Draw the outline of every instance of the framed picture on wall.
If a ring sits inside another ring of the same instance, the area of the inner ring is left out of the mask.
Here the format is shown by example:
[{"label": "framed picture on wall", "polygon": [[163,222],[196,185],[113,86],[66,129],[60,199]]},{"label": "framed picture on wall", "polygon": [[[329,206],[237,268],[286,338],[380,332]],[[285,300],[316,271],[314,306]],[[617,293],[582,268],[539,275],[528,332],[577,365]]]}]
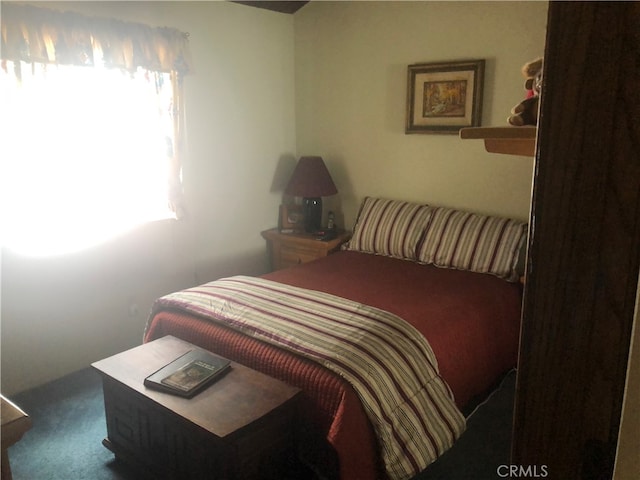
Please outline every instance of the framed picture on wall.
[{"label": "framed picture on wall", "polygon": [[482,105],[485,59],[440,63],[428,63],[408,65],[406,120],[405,134],[424,133],[428,134],[439,133],[457,134],[461,128],[481,126]]}]

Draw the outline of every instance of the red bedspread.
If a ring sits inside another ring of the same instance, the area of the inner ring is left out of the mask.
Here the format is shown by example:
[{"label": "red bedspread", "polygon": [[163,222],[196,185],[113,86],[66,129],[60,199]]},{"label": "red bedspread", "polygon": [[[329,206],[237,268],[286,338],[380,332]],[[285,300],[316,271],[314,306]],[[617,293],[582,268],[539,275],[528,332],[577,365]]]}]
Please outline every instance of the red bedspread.
[{"label": "red bedspread", "polygon": [[[335,294],[394,313],[412,324],[426,336],[438,360],[441,375],[451,388],[459,407],[463,408],[473,396],[485,392],[501,374],[515,365],[517,356],[521,295],[520,287],[493,276],[438,268],[385,257],[346,251],[342,251],[317,261],[268,274],[263,277],[280,282]],[[308,407],[304,411],[306,424],[312,427],[310,435],[317,434],[327,440],[337,454],[339,477],[346,480],[379,478],[383,476],[377,453],[377,444],[366,416],[353,389],[342,379],[312,362],[204,320],[177,312],[159,311],[151,318],[145,337],[145,342],[171,334],[302,388]],[[331,474],[330,456],[320,460],[322,452],[313,452],[311,461],[325,462],[319,467]]]}]

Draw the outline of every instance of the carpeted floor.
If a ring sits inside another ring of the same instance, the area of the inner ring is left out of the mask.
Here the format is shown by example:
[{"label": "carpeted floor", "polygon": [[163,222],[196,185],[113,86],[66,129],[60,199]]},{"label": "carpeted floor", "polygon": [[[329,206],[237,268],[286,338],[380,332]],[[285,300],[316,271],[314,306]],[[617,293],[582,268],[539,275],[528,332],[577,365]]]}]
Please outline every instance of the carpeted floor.
[{"label": "carpeted floor", "polygon": [[[88,368],[58,380],[10,398],[32,417],[33,425],[20,442],[8,449],[14,480],[137,480],[140,476],[120,462],[114,460],[113,455],[100,443],[106,434],[106,429],[101,380],[97,372]],[[515,383],[515,372],[510,372],[496,391],[468,420],[467,430],[452,449],[413,480],[493,480],[498,478],[496,470],[500,464],[509,464],[513,402]]]}]

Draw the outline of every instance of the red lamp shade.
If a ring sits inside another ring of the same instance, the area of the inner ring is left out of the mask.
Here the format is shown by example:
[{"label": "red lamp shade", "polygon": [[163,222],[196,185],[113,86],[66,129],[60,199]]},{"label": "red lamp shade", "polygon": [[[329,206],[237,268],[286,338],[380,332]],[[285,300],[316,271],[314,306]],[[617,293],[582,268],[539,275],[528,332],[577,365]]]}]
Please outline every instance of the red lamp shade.
[{"label": "red lamp shade", "polygon": [[322,158],[318,156],[302,156],[299,161],[285,190],[285,194],[301,197],[316,197],[329,196],[337,194],[337,189],[330,174],[327,169]]},{"label": "red lamp shade", "polygon": [[312,233],[321,229],[322,207],[322,196],[329,196],[337,194],[337,189],[326,167],[322,158],[318,156],[302,156],[299,161],[285,190],[286,194],[299,197],[303,197],[303,201],[305,213],[305,231]]}]

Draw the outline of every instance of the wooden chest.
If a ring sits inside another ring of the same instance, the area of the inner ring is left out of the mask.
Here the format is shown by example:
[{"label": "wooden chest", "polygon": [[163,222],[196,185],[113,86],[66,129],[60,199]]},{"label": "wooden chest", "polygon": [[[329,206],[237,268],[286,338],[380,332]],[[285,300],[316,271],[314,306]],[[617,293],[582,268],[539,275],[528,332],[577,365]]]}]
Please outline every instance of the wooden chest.
[{"label": "wooden chest", "polygon": [[119,459],[138,467],[155,478],[186,479],[286,479],[295,468],[295,432],[296,410],[299,389],[233,362],[231,371],[191,399],[187,399],[149,389],[143,385],[144,378],[187,351],[196,347],[172,336],[168,336],[92,364],[102,374],[107,425],[107,437],[103,442]]}]

